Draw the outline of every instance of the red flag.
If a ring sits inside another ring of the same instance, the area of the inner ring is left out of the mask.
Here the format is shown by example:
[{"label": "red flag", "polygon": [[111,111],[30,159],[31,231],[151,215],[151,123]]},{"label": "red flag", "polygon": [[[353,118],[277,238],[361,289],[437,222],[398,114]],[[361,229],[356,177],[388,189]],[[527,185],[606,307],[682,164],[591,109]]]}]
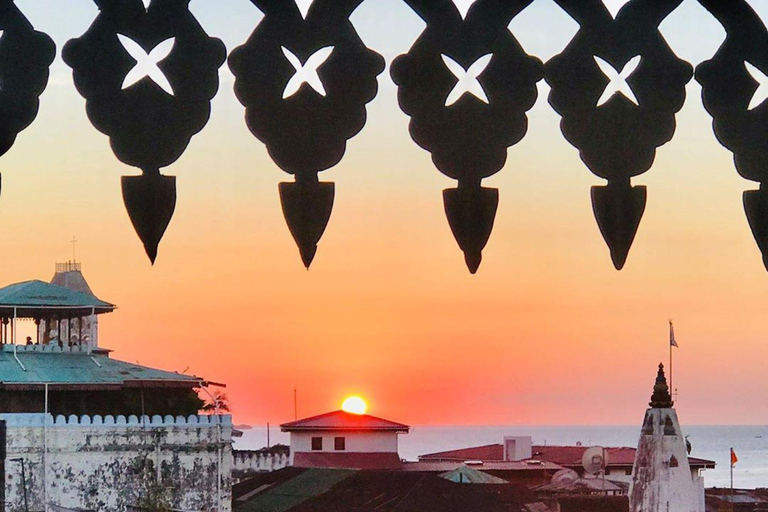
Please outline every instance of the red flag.
[{"label": "red flag", "polygon": [[730,451],[731,459],[731,466],[735,465],[738,461],[737,455],[736,454],[732,447]]}]

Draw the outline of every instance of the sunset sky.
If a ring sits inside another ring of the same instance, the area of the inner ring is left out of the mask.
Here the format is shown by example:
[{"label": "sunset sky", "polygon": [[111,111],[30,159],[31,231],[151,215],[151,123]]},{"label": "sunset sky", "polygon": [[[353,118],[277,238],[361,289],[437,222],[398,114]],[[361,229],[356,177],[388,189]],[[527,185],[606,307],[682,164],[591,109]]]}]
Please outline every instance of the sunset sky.
[{"label": "sunset sky", "polygon": [[[657,364],[668,359],[668,318],[674,319],[678,343],[674,372],[678,411],[684,424],[768,424],[766,361],[768,350],[768,277],[743,212],[741,192],[758,187],[737,175],[731,154],[716,141],[696,81],[690,81],[674,139],[659,149],[653,169],[633,181],[649,187],[646,212],[624,270],[615,271],[591,210],[589,188],[605,182],[591,174],[559,130],[559,117],[547,103],[548,86],[542,80],[526,138],[510,150],[506,168],[485,183],[500,189],[500,204],[493,233],[477,276],[469,274],[445,219],[441,191],[456,184],[436,171],[429,154],[410,140],[407,116],[400,110],[388,69],[379,78],[379,95],[368,107],[368,126],[348,144],[346,159],[320,177],[336,183],[335,209],[310,271],[305,270],[282,215],[276,184],[289,180],[248,130],[226,65],[208,126],[193,139],[185,154],[163,173],[177,176],[177,209],[152,268],[126,214],[120,190],[120,176],[139,172],[117,161],[105,136],[92,127],[59,50],[66,41],[83,33],[98,12],[89,0],[16,0],[37,28],[53,36],[59,51],[38,117],[0,161],[3,182],[0,203],[1,284],[52,277],[55,263],[72,258],[71,237],[77,236],[77,257],[95,294],[120,308],[100,321],[101,342],[118,358],[225,382],[236,422],[259,424],[293,420],[293,388],[298,390],[300,417],[338,409],[344,396],[357,393],[369,401],[369,413],[409,424],[638,424],[649,399]],[[351,18],[364,41],[388,60],[408,50],[424,25],[400,0],[367,0]],[[679,56],[696,64],[714,54],[724,31],[694,0],[686,0],[680,12],[666,23]],[[229,51],[244,42],[262,15],[248,0],[192,0],[192,8],[209,34],[223,39]],[[518,29],[525,49],[546,59],[564,47],[547,35],[576,27],[550,0],[537,0]],[[768,2],[754,0],[767,16]]]}]

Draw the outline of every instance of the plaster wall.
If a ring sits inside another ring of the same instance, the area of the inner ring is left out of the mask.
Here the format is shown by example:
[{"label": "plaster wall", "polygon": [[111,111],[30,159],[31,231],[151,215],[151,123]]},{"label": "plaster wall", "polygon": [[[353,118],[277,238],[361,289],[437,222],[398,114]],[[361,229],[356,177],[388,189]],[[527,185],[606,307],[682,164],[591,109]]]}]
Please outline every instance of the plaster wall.
[{"label": "plaster wall", "polygon": [[[7,421],[7,444],[5,488],[5,512],[22,512],[24,508],[25,489],[30,511],[52,510],[48,504],[77,509],[125,512],[128,507],[151,495],[159,496],[177,510],[231,512],[231,475],[232,462],[231,439],[231,416],[150,417],[74,416],[66,417],[41,414],[4,414],[0,419]],[[20,459],[24,460],[24,479]]]},{"label": "plaster wall", "polygon": [[376,432],[322,431],[320,432],[291,432],[291,454],[302,452],[313,452],[310,440],[314,437],[323,437],[323,443],[322,450],[313,450],[323,452],[337,452],[334,448],[334,438],[339,437],[345,437],[345,452],[362,453],[398,453],[398,434],[394,432]]}]

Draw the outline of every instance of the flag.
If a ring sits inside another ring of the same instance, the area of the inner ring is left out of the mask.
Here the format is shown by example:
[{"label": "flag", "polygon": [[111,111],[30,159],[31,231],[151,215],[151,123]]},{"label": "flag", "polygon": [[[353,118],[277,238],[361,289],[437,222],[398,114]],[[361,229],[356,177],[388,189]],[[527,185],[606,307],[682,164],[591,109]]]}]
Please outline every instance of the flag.
[{"label": "flag", "polygon": [[734,466],[738,461],[737,455],[736,454],[732,447],[730,451],[731,461],[731,466]]},{"label": "flag", "polygon": [[669,331],[670,341],[670,346],[676,347],[680,348],[676,341],[675,339],[673,325],[671,321],[669,323],[670,333]]}]

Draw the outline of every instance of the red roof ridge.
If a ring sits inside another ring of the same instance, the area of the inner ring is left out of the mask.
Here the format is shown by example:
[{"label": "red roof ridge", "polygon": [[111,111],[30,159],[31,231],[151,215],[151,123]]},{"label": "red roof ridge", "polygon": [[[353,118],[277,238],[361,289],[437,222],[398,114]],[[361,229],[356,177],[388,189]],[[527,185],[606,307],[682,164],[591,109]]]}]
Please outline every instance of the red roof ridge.
[{"label": "red roof ridge", "polygon": [[[330,429],[335,430],[403,430],[408,431],[410,427],[404,424],[366,414],[361,415],[347,412],[342,410],[335,411],[313,416],[282,424],[280,428],[284,431],[297,430]],[[328,418],[333,418],[341,423],[336,425],[332,424],[325,425],[316,423]],[[346,420],[347,424],[343,424]]]}]

